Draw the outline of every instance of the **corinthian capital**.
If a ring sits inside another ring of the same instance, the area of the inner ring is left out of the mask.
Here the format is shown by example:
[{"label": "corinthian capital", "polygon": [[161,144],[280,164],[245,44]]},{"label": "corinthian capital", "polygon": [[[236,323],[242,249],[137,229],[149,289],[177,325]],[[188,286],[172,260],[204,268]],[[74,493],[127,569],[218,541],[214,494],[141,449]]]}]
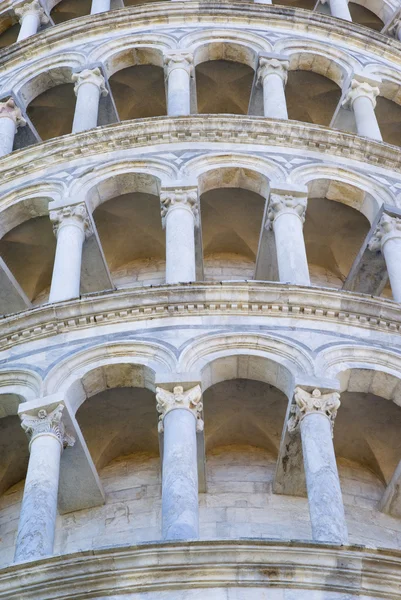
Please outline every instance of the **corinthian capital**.
[{"label": "corinthian capital", "polygon": [[49,216],[50,219],[53,224],[53,230],[57,238],[58,231],[61,227],[67,224],[71,224],[72,223],[80,225],[82,227],[86,237],[89,237],[93,233],[86,206],[85,203],[63,207],[50,211]]},{"label": "corinthian capital", "polygon": [[395,237],[401,237],[401,218],[397,217],[391,216],[385,213],[383,213],[378,225],[368,245],[369,250],[374,251],[382,250],[383,246],[390,238]]},{"label": "corinthian capital", "polygon": [[8,118],[12,119],[17,127],[26,125],[26,121],[22,116],[21,111],[15,104],[14,99],[10,98],[5,102],[0,102],[0,118]]},{"label": "corinthian capital", "polygon": [[342,105],[346,108],[352,108],[355,100],[361,97],[365,97],[370,100],[374,109],[376,106],[376,98],[380,93],[379,87],[372,85],[366,81],[361,81],[353,79],[349,90],[343,101]]},{"label": "corinthian capital", "polygon": [[292,194],[285,194],[271,193],[266,225],[268,229],[277,217],[285,213],[295,214],[301,219],[302,223],[304,222],[307,205],[307,198],[304,196],[299,196]]},{"label": "corinthian capital", "polygon": [[30,445],[35,438],[41,435],[52,434],[57,437],[62,447],[73,446],[75,442],[75,439],[65,431],[65,427],[62,419],[64,407],[61,403],[52,412],[48,413],[46,409],[39,409],[36,415],[24,414],[26,413],[21,414],[21,425],[30,440]]},{"label": "corinthian capital", "polygon": [[199,207],[198,192],[197,188],[173,188],[171,189],[165,189],[160,193],[161,213],[163,226],[165,226],[165,220],[168,213],[171,210],[178,207],[183,206],[189,209],[193,212],[195,218],[197,218],[199,213]]},{"label": "corinthian capital", "polygon": [[262,82],[266,76],[274,74],[279,76],[282,80],[284,85],[287,82],[289,65],[289,61],[286,59],[260,57],[259,62],[259,67],[257,73],[257,78],[258,82]]},{"label": "corinthian capital", "polygon": [[174,69],[182,69],[188,72],[188,74],[192,74],[193,70],[193,55],[190,53],[182,51],[173,50],[168,52],[164,55],[164,61],[166,76],[168,77]]},{"label": "corinthian capital", "polygon": [[196,427],[197,431],[203,431],[203,422],[201,418],[201,413],[203,406],[201,400],[202,396],[201,387],[198,385],[184,392],[183,387],[181,386],[175,386],[172,393],[162,388],[156,388],[156,392],[157,410],[160,414],[159,421],[159,432],[163,432],[163,420],[167,413],[175,409],[185,409],[190,411],[195,416],[196,422]]},{"label": "corinthian capital", "polygon": [[14,10],[15,14],[18,18],[20,23],[21,23],[25,16],[29,14],[33,14],[38,17],[41,24],[46,24],[49,22],[49,18],[45,12],[38,0],[32,0],[34,1],[24,3],[18,6]]},{"label": "corinthian capital", "polygon": [[319,413],[325,416],[329,419],[333,432],[334,423],[340,403],[340,394],[337,392],[333,392],[322,394],[319,389],[315,389],[310,393],[297,386],[294,395],[295,404],[291,407],[291,416],[288,422],[288,429],[291,433],[296,430],[303,418],[309,414]]},{"label": "corinthian capital", "polygon": [[97,67],[93,69],[86,69],[78,73],[74,73],[71,78],[72,82],[75,83],[74,90],[75,94],[77,95],[79,88],[82,84],[89,83],[94,85],[98,88],[101,95],[105,96],[109,93],[105,85],[105,80],[101,72],[100,68]]}]

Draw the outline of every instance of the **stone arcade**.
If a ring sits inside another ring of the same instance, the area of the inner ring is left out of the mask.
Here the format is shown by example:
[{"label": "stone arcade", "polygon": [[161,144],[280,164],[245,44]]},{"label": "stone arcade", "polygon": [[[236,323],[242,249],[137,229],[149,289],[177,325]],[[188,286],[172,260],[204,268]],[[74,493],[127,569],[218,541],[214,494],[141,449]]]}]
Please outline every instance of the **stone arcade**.
[{"label": "stone arcade", "polygon": [[399,0],[303,0],[223,2],[108,0],[0,0],[0,600],[290,600],[398,600],[401,595],[401,205],[401,5]]}]

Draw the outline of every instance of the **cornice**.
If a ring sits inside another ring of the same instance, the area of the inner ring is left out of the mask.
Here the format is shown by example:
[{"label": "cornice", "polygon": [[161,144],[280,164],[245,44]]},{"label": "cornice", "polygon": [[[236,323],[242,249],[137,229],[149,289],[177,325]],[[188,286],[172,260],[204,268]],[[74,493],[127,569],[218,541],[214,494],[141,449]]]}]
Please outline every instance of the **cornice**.
[{"label": "cornice", "polygon": [[316,34],[342,43],[345,47],[354,46],[355,48],[368,50],[370,54],[375,54],[399,64],[401,47],[399,41],[368,28],[351,22],[343,21],[327,15],[302,9],[277,5],[257,4],[250,2],[242,2],[232,3],[224,0],[218,1],[214,0],[199,2],[188,0],[184,2],[160,2],[134,6],[74,19],[45,30],[36,35],[0,50],[0,72],[9,72],[17,63],[21,64],[39,55],[61,47],[66,42],[73,47],[82,42],[94,41],[98,37],[120,29],[125,31],[129,22],[129,32],[134,33],[142,29],[153,30],[170,25],[187,27],[191,24],[230,25],[237,26],[242,24],[249,27],[267,24],[269,28],[295,29],[298,34]]},{"label": "cornice", "polygon": [[185,143],[211,143],[248,145],[253,144],[294,149],[295,150],[316,152],[326,156],[337,156],[396,171],[401,170],[401,148],[323,126],[306,124],[302,122],[270,119],[261,117],[226,115],[208,115],[207,120],[203,114],[186,117],[157,117],[127,121],[76,134],[71,134],[13,152],[0,160],[0,173],[1,187],[10,182],[16,187],[18,178],[30,176],[45,169],[54,173],[57,165],[63,170],[66,166],[70,167],[74,160],[95,157],[109,152],[152,147],[155,151],[158,145],[167,144],[171,145]]},{"label": "cornice", "polygon": [[91,328],[94,335],[97,328],[107,324],[130,323],[175,317],[221,316],[256,317],[295,319],[298,327],[302,321],[318,321],[323,327],[327,324],[350,326],[392,334],[401,332],[401,307],[393,301],[339,290],[285,285],[280,283],[249,282],[201,283],[135,288],[84,296],[78,300],[43,306],[3,318],[0,322],[0,350],[13,348],[17,345],[62,334]]},{"label": "cornice", "polygon": [[0,570],[0,600],[79,600],[111,597],[157,591],[162,592],[203,588],[205,590],[212,588],[290,588],[294,590],[315,590],[340,593],[353,598],[358,596],[398,600],[401,587],[401,555],[399,551],[372,549],[361,546],[337,546],[294,541],[242,540],[157,543],[83,551],[71,554],[13,566]]}]

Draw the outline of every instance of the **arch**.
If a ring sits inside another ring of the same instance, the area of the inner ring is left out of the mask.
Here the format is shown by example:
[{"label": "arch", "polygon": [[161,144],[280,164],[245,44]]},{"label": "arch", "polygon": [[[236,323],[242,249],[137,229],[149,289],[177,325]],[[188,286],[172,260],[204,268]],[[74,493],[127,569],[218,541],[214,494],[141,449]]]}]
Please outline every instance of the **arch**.
[{"label": "arch", "polygon": [[365,193],[348,204],[365,215],[368,220],[372,222],[381,205],[385,203],[392,205],[396,205],[395,199],[392,193],[382,185],[368,177],[359,173],[341,167],[319,163],[316,163],[296,168],[292,171],[289,178],[291,182],[297,185],[307,185],[319,180],[337,181],[359,189]]},{"label": "arch", "polygon": [[389,66],[378,63],[371,63],[365,67],[364,74],[376,78],[382,81],[377,84],[380,89],[380,95],[398,104],[401,104],[401,76],[398,70]]},{"label": "arch", "polygon": [[68,193],[69,197],[80,198],[88,203],[88,209],[92,212],[101,204],[114,197],[131,192],[141,192],[159,196],[161,186],[168,185],[176,178],[177,169],[168,163],[160,161],[124,161],[105,164],[89,170],[74,181]]},{"label": "arch", "polygon": [[261,381],[275,386],[289,396],[292,392],[295,380],[301,374],[305,376],[313,374],[314,368],[312,359],[304,348],[286,339],[252,333],[231,333],[223,332],[218,335],[206,335],[197,339],[183,350],[179,359],[180,371],[199,373],[201,377],[203,391],[214,384],[228,379],[245,378]]},{"label": "arch", "polygon": [[16,369],[12,368],[11,370],[0,370],[0,418],[17,414],[19,404],[25,402],[36,399],[40,396],[42,384],[41,377],[36,373],[27,369]]},{"label": "arch", "polygon": [[104,344],[86,349],[74,354],[59,362],[48,374],[44,382],[45,395],[59,392],[66,395],[75,413],[85,399],[106,389],[116,387],[144,387],[154,391],[155,376],[160,373],[173,371],[177,362],[172,351],[166,347],[159,344],[148,342],[118,342]]},{"label": "arch", "polygon": [[394,12],[398,7],[398,3],[385,0],[352,0],[353,3],[360,5],[364,7],[374,14],[386,24],[394,16]]}]

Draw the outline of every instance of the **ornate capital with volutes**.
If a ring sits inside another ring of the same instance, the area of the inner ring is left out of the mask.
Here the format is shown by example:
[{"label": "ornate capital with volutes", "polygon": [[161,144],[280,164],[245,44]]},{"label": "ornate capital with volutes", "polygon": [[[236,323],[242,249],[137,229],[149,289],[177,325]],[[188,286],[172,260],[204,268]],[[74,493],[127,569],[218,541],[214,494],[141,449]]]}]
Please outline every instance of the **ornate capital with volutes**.
[{"label": "ornate capital with volutes", "polygon": [[377,251],[381,250],[386,242],[391,238],[396,237],[401,238],[401,218],[393,216],[383,213],[383,214],[373,235],[368,245],[369,250],[373,251]]},{"label": "ornate capital with volutes", "polygon": [[24,3],[18,6],[14,10],[15,14],[18,18],[21,24],[25,16],[29,14],[33,14],[38,17],[41,24],[46,24],[49,22],[49,18],[38,0],[32,0],[34,1]]},{"label": "ornate capital with volutes", "polygon": [[161,213],[163,228],[165,225],[166,217],[169,211],[177,208],[184,207],[192,211],[193,214],[196,220],[199,214],[199,205],[198,192],[197,188],[172,188],[162,190],[160,194],[161,209]]},{"label": "ornate capital with volutes", "polygon": [[0,118],[8,118],[12,119],[17,127],[26,125],[26,121],[22,116],[20,108],[17,107],[13,99],[9,98],[6,102],[0,102]]},{"label": "ornate capital with volutes", "polygon": [[71,224],[79,225],[83,230],[86,238],[90,237],[93,233],[86,206],[83,202],[82,204],[80,204],[62,207],[51,211],[50,210],[49,217],[53,225],[53,230],[56,237],[60,228],[66,225]]},{"label": "ornate capital with volutes", "polygon": [[284,213],[294,214],[300,218],[304,224],[307,205],[307,196],[299,196],[291,194],[283,194],[271,193],[267,217],[266,227],[270,228],[276,218]]},{"label": "ornate capital with volutes", "polygon": [[333,432],[334,423],[340,404],[340,395],[337,391],[324,394],[318,389],[309,392],[299,387],[295,388],[294,398],[295,402],[291,408],[291,415],[288,421],[288,429],[292,434],[298,427],[303,418],[310,414],[314,414],[318,413],[323,415],[329,419]]},{"label": "ornate capital with volutes", "polygon": [[376,99],[380,92],[379,87],[371,85],[368,81],[360,81],[353,78],[350,88],[343,101],[342,104],[345,108],[352,108],[355,100],[361,97],[367,97],[371,102],[374,109],[376,106]]},{"label": "ornate capital with volutes", "polygon": [[21,425],[30,440],[30,446],[35,438],[41,435],[46,435],[51,434],[58,438],[62,448],[75,445],[75,438],[67,433],[62,419],[64,407],[61,403],[53,411],[49,412],[45,409],[41,409],[34,415],[22,413],[21,416]]},{"label": "ornate capital with volutes", "polygon": [[157,411],[160,413],[158,426],[159,432],[163,432],[163,421],[166,414],[172,410],[179,409],[185,409],[191,411],[196,420],[196,431],[202,431],[204,425],[201,416],[203,405],[201,401],[202,397],[202,393],[200,385],[198,385],[184,392],[183,386],[175,386],[172,393],[171,392],[159,387],[156,388]]},{"label": "ornate capital with volutes", "polygon": [[167,78],[174,69],[181,69],[186,71],[190,76],[193,72],[194,67],[193,62],[193,54],[183,51],[178,51],[174,50],[166,53],[164,56],[165,73]]},{"label": "ornate capital with volutes", "polygon": [[258,83],[262,83],[265,77],[273,74],[278,75],[282,80],[284,85],[286,84],[288,76],[289,62],[287,59],[272,58],[264,57],[260,57],[259,62],[259,67],[257,73],[257,77]]},{"label": "ornate capital with volutes", "polygon": [[86,69],[78,73],[74,73],[71,78],[72,82],[75,83],[74,91],[77,96],[79,88],[83,84],[88,83],[94,85],[98,88],[101,95],[105,97],[108,93],[108,91],[105,84],[105,80],[99,67],[92,69]]}]

